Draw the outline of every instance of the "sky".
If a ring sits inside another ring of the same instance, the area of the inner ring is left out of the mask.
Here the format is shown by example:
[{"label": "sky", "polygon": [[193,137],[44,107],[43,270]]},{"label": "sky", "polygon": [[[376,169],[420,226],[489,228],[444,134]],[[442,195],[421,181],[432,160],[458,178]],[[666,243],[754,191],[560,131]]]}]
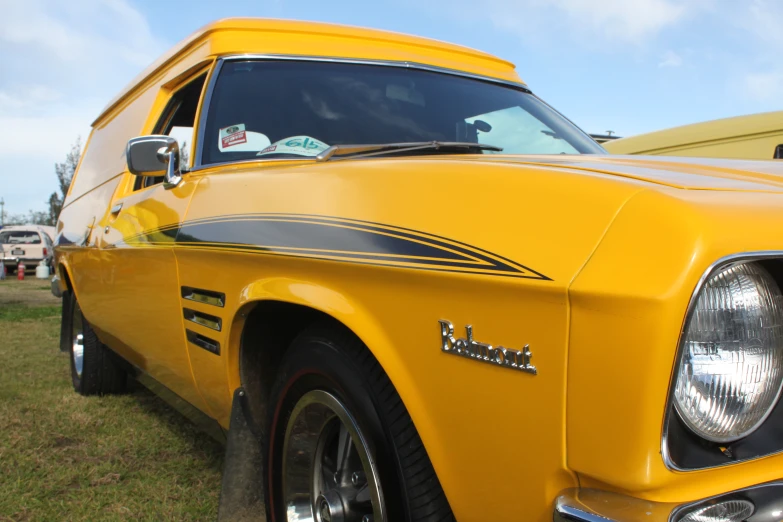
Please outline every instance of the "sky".
[{"label": "sky", "polygon": [[87,139],[91,122],[112,97],[159,55],[204,24],[223,17],[246,16],[321,21],[391,30],[452,42],[489,52],[515,63],[519,74],[535,92],[586,131],[627,136],[690,123],[759,112],[783,110],[783,0],[340,0],[67,0],[0,0],[0,195],[9,214],[46,209],[46,201],[57,185],[53,163],[61,161],[77,138]]}]

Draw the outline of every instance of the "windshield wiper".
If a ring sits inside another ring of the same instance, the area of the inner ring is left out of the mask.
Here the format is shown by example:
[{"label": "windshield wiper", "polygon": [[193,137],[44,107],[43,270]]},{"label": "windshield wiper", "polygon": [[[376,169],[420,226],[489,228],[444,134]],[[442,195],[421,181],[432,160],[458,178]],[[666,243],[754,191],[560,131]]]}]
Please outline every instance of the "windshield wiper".
[{"label": "windshield wiper", "polygon": [[429,149],[450,151],[455,150],[487,150],[499,152],[504,150],[500,147],[484,144],[468,142],[459,142],[430,141],[426,142],[411,142],[380,144],[356,145],[351,144],[345,145],[334,145],[323,151],[316,156],[316,161],[320,162],[327,161],[331,158],[352,155],[359,155],[351,157],[366,157],[380,155],[392,152],[404,152]]}]

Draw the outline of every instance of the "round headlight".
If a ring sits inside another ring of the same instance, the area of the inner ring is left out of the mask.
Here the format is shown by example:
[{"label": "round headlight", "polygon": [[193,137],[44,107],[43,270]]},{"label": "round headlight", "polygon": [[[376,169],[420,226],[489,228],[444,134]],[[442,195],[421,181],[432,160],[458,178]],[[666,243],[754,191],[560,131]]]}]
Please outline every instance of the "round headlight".
[{"label": "round headlight", "polygon": [[742,263],[727,266],[716,273],[703,286],[685,329],[674,396],[675,407],[685,424],[698,435],[713,442],[725,443],[735,441],[753,432],[768,416],[780,395],[783,384],[783,294],[773,278],[766,270],[756,263]]}]

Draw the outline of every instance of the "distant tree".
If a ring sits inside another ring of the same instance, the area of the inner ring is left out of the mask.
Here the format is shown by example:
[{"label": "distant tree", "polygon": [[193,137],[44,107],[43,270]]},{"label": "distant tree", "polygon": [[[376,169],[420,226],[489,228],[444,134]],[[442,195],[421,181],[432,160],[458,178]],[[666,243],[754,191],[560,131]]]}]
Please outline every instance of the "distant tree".
[{"label": "distant tree", "polygon": [[51,225],[50,217],[49,213],[45,211],[37,211],[29,210],[28,215],[27,221],[29,224],[44,225]]},{"label": "distant tree", "polygon": [[81,155],[81,139],[77,137],[76,141],[71,147],[64,162],[55,164],[55,171],[58,181],[59,187],[59,193],[56,191],[51,194],[48,201],[48,214],[43,212],[37,213],[30,212],[32,218],[40,214],[45,216],[43,224],[55,226],[63,205],[64,201],[69,189],[77,166]]},{"label": "distant tree", "polygon": [[27,216],[24,214],[6,214],[4,221],[5,225],[22,225],[27,223]]},{"label": "distant tree", "polygon": [[37,211],[29,210],[27,214],[7,214],[5,218],[5,225],[29,225],[27,224],[45,225],[49,225],[49,216],[48,212],[42,211]]},{"label": "distant tree", "polygon": [[48,201],[48,205],[47,224],[52,226],[56,225],[57,220],[63,204],[64,199],[59,196],[57,192],[53,192],[50,196]]}]

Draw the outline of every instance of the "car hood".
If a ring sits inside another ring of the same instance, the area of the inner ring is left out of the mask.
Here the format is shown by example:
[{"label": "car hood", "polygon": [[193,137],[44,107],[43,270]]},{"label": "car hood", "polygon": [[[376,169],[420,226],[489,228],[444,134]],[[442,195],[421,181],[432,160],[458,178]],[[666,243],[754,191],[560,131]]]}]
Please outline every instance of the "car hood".
[{"label": "car hood", "polygon": [[682,189],[702,190],[773,192],[783,192],[783,161],[729,160],[725,159],[646,156],[597,155],[567,156],[516,156],[495,155],[476,158],[474,161],[531,166],[552,167],[560,169],[570,169],[610,175]]}]

